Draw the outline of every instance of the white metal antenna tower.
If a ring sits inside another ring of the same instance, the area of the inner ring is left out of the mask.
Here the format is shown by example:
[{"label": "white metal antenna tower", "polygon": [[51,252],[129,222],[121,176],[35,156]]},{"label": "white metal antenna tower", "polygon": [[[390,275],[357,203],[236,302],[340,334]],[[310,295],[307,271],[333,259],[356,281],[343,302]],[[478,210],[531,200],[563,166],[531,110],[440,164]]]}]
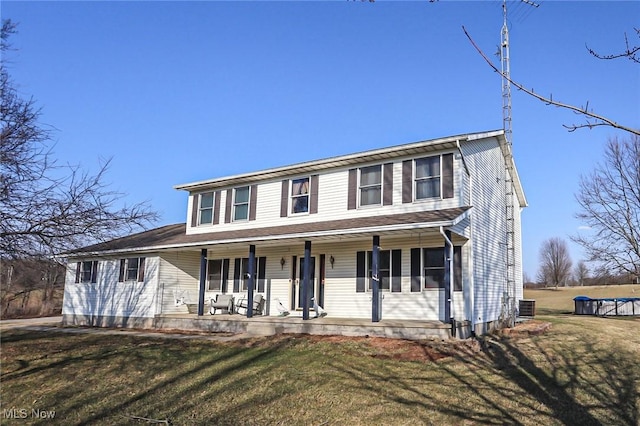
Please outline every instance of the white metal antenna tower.
[{"label": "white metal antenna tower", "polygon": [[[507,144],[505,152],[505,207],[506,229],[506,287],[503,293],[501,316],[504,324],[512,327],[515,323],[516,309],[515,302],[517,297],[516,290],[516,278],[515,203],[515,193],[513,181],[514,175],[512,156],[512,113],[510,73],[509,33],[507,15],[507,0],[503,0],[503,23],[501,34],[500,52],[502,79],[502,98],[503,128]],[[534,7],[540,6],[528,0],[521,1]]]}]

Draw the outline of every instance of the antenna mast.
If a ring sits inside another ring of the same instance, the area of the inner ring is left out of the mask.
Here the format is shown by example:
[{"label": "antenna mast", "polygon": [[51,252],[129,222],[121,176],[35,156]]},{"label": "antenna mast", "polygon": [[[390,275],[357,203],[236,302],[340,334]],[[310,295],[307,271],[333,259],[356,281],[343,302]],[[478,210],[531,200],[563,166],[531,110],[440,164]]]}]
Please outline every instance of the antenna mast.
[{"label": "antenna mast", "polygon": [[503,126],[505,137],[510,146],[512,143],[512,119],[511,112],[512,108],[511,103],[510,65],[509,44],[509,38],[507,16],[507,9],[506,0],[503,0],[503,25],[501,31],[500,58],[501,56],[502,88],[502,96]]},{"label": "antenna mast", "polygon": [[[501,32],[501,40],[500,49],[502,80],[502,96],[503,126],[507,146],[505,152],[505,211],[506,233],[506,280],[502,300],[502,311],[501,315],[503,324],[509,327],[514,326],[517,312],[515,304],[518,296],[517,285],[516,268],[517,259],[516,254],[515,190],[513,181],[515,172],[513,167],[512,144],[512,111],[510,71],[509,36],[507,14],[507,0],[503,0],[503,24]],[[530,0],[520,0],[524,3],[534,7],[540,6]]]}]

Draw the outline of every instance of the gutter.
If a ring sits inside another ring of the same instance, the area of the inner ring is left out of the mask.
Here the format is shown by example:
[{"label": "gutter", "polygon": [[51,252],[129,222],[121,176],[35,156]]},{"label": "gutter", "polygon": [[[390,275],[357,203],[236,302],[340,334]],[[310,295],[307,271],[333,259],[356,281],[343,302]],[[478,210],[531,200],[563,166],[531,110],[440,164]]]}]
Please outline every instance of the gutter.
[{"label": "gutter", "polygon": [[452,337],[455,337],[455,320],[453,299],[454,291],[454,274],[453,264],[454,254],[453,245],[452,241],[448,238],[444,230],[443,226],[439,226],[439,231],[449,246],[449,279],[450,281],[449,286],[449,290],[448,299],[450,316],[449,321],[451,325],[451,329]]}]

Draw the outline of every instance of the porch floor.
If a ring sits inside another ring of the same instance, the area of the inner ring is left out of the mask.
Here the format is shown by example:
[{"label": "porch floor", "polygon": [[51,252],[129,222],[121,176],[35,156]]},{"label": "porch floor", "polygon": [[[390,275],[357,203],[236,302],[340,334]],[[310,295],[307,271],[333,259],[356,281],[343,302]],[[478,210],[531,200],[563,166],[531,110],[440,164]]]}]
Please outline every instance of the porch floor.
[{"label": "porch floor", "polygon": [[[236,314],[220,314],[212,315],[208,314],[201,316],[190,314],[166,314],[157,316],[154,320],[154,328],[165,329],[174,329],[245,334],[257,336],[265,336],[279,334],[303,334],[382,337],[397,338],[414,340],[431,339],[448,339],[452,337],[451,325],[438,321],[427,321],[384,319],[377,323],[365,319],[337,318],[329,316],[304,320],[299,316],[287,316],[283,317],[269,316],[255,316],[251,318]],[[456,338],[468,338],[469,334],[469,323],[457,323]]]}]

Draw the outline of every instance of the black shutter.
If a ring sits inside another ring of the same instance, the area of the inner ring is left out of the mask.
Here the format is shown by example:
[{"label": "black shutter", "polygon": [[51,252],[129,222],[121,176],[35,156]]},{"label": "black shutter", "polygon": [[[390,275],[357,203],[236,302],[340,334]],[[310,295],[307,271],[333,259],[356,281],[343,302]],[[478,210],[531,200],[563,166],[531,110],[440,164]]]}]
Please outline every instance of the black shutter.
[{"label": "black shutter", "polygon": [[454,291],[462,291],[462,271],[461,246],[454,246],[454,260],[453,258],[454,266]]},{"label": "black shutter", "polygon": [[421,292],[421,266],[420,264],[421,258],[420,254],[421,250],[420,248],[411,248],[411,292]]},{"label": "black shutter", "polygon": [[348,210],[357,209],[357,169],[350,169],[348,175]]},{"label": "black shutter", "polygon": [[77,262],[76,266],[76,270],[75,283],[79,283],[80,282],[81,268],[81,262]]},{"label": "black shutter", "polygon": [[365,292],[365,259],[366,251],[359,251],[357,252],[356,283],[356,292]]},{"label": "black shutter", "polygon": [[215,191],[214,198],[214,207],[213,220],[213,224],[219,224],[220,214],[221,193],[220,191]]},{"label": "black shutter", "polygon": [[96,283],[97,281],[97,275],[98,263],[97,261],[93,261],[92,264],[91,279],[91,283]]},{"label": "black shutter", "polygon": [[231,218],[233,191],[232,189],[228,189],[227,192],[226,196],[225,215],[225,223],[229,223],[231,222]]},{"label": "black shutter", "polygon": [[145,271],[144,269],[145,265],[145,259],[146,258],[142,257],[140,259],[139,257],[138,270],[138,282],[142,282],[144,281]]},{"label": "black shutter", "polygon": [[221,289],[222,293],[227,293],[228,289],[229,267],[230,262],[228,258],[224,258],[226,259],[223,259],[222,272],[222,282]]},{"label": "black shutter", "polygon": [[402,203],[411,203],[413,200],[413,183],[412,185],[413,177],[413,160],[405,160],[402,164]]},{"label": "black shutter", "polygon": [[125,259],[121,259],[120,261],[119,278],[118,282],[124,282],[125,272],[125,264],[126,260]]},{"label": "black shutter", "polygon": [[235,258],[234,263],[234,273],[233,292],[237,294],[240,290],[240,279],[242,271],[241,270],[241,258]]},{"label": "black shutter", "polygon": [[453,159],[453,154],[443,154],[442,157],[442,184],[443,198],[454,198]]},{"label": "black shutter", "polygon": [[266,257],[259,257],[258,260],[258,272],[257,291],[261,293],[265,292],[266,263]]},{"label": "black shutter", "polygon": [[309,214],[316,214],[318,211],[318,199],[319,179],[318,175],[312,175],[310,179],[310,197]]},{"label": "black shutter", "polygon": [[289,180],[283,180],[282,182],[281,197],[281,204],[280,217],[287,217],[288,215],[288,207],[289,185]]},{"label": "black shutter", "polygon": [[392,250],[391,257],[392,255],[391,263],[392,273],[391,292],[401,292],[401,279],[402,275],[401,266],[401,250]]},{"label": "black shutter", "polygon": [[197,225],[198,214],[199,208],[199,196],[200,195],[196,194],[191,196],[192,200],[191,224],[191,227],[196,227]]},{"label": "black shutter", "polygon": [[251,185],[250,188],[250,193],[249,214],[249,220],[252,221],[256,220],[257,198],[257,194],[258,186],[256,185]]},{"label": "black shutter", "polygon": [[393,201],[393,163],[384,164],[383,171],[383,205],[392,205]]}]

